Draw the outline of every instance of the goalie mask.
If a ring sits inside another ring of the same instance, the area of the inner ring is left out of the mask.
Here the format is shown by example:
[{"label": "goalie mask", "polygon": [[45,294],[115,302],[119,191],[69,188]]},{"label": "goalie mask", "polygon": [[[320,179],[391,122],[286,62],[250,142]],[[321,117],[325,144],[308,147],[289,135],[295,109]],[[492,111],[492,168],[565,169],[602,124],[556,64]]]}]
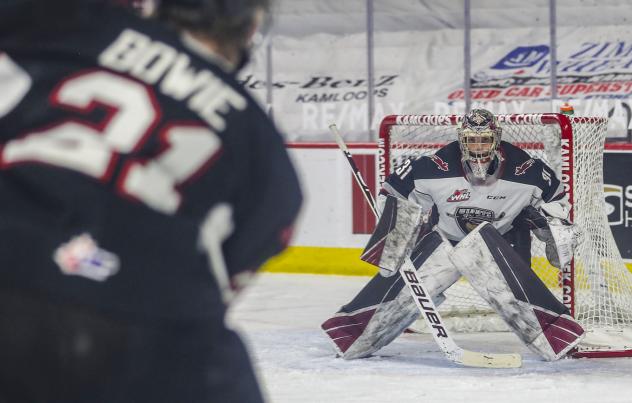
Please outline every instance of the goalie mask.
[{"label": "goalie mask", "polygon": [[464,116],[457,130],[459,143],[462,155],[463,164],[467,171],[470,171],[474,178],[478,180],[486,180],[488,168],[496,156],[501,139],[501,134],[502,130],[499,125],[496,117],[489,111],[482,109],[475,109]]}]

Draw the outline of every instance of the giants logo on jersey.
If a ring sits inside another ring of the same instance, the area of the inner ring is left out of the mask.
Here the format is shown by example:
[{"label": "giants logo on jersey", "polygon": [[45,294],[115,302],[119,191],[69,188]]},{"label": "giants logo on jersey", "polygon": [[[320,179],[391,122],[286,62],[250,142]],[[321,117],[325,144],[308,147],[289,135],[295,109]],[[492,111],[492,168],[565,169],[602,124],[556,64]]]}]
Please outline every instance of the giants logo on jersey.
[{"label": "giants logo on jersey", "polygon": [[470,191],[467,189],[462,189],[454,191],[454,192],[451,196],[447,198],[447,202],[456,202],[465,201],[470,199]]},{"label": "giants logo on jersey", "polygon": [[503,211],[496,219],[495,211],[476,207],[460,207],[456,209],[455,214],[447,213],[447,215],[455,219],[460,229],[466,234],[470,232],[483,222],[488,222],[492,223],[501,219],[506,215]]},{"label": "giants logo on jersey", "polygon": [[522,164],[516,167],[515,170],[515,175],[517,176],[525,174],[526,172],[535,162],[533,159],[529,159]]},{"label": "giants logo on jersey", "polygon": [[448,163],[447,163],[444,161],[438,156],[437,155],[433,155],[431,158],[432,161],[437,165],[440,170],[447,172],[449,169]]}]

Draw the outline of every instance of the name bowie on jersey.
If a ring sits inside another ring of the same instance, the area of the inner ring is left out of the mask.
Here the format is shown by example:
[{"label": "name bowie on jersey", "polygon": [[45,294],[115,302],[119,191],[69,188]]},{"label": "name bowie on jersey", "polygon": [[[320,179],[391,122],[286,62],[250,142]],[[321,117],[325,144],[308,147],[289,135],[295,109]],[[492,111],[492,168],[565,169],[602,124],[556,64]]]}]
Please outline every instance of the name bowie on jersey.
[{"label": "name bowie on jersey", "polygon": [[191,65],[190,57],[186,54],[178,51],[165,43],[154,41],[146,35],[131,29],[125,29],[117,39],[100,54],[99,63],[103,66],[118,72],[126,73],[150,85],[156,85],[163,94],[178,101],[186,101],[187,107],[217,131],[223,131],[226,126],[225,119],[221,114],[227,113],[231,107],[237,110],[243,110],[248,106],[245,98],[210,71],[202,69],[196,71]]},{"label": "name bowie on jersey", "polygon": [[506,215],[503,211],[498,218],[493,210],[492,210],[475,207],[458,207],[454,214],[450,213],[445,213],[450,217],[455,219],[460,229],[466,234],[470,232],[483,222],[488,222],[492,223],[501,219]]}]

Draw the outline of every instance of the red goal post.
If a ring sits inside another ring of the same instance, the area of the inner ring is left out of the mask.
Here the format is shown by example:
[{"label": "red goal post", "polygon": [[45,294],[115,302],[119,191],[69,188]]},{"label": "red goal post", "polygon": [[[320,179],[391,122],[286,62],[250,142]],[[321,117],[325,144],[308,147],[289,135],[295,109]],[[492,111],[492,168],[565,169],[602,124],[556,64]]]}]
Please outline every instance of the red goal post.
[{"label": "red goal post", "polygon": [[[563,183],[572,206],[571,218],[585,230],[584,242],[580,246],[570,267],[563,273],[549,265],[545,257],[543,245],[533,237],[532,260],[531,265],[539,276],[588,331],[586,341],[575,355],[585,357],[632,356],[632,277],[622,260],[609,227],[603,199],[603,152],[608,118],[596,117],[572,117],[555,113],[539,114],[519,114],[497,115],[503,131],[503,140],[509,141],[550,165]],[[378,144],[378,179],[380,185],[401,161],[431,154],[442,146],[457,139],[456,128],[462,117],[455,115],[389,115],[381,121]],[[448,298],[447,315],[457,317],[461,315],[470,318],[480,316],[484,321],[490,318],[490,309],[468,285],[460,285]],[[479,331],[487,327],[476,324],[473,331]]]}]

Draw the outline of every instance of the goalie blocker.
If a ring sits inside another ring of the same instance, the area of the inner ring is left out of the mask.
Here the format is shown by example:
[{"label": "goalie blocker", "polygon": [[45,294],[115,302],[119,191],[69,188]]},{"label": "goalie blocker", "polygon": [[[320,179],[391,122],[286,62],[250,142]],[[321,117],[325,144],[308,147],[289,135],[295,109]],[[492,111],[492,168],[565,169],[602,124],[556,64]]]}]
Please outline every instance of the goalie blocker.
[{"label": "goalie blocker", "polygon": [[388,198],[382,215],[361,259],[380,267],[381,275],[376,275],[349,304],[345,305],[331,318],[324,322],[321,326],[333,343],[339,355],[346,359],[366,357],[388,344],[401,334],[420,315],[413,300],[400,276],[390,277],[391,273],[396,273],[403,260],[401,253],[409,254],[419,276],[437,306],[444,300],[442,293],[459,279],[462,273],[471,283],[474,288],[508,324],[528,348],[546,360],[556,360],[563,356],[581,341],[585,330],[570,316],[567,308],[557,300],[535,274],[491,224],[483,223],[462,240],[455,248],[427,224],[422,225],[418,234],[407,234],[417,237],[411,252],[402,248],[410,242],[403,242],[404,234],[392,232],[396,219],[406,219],[395,210],[398,203],[389,203]]}]

